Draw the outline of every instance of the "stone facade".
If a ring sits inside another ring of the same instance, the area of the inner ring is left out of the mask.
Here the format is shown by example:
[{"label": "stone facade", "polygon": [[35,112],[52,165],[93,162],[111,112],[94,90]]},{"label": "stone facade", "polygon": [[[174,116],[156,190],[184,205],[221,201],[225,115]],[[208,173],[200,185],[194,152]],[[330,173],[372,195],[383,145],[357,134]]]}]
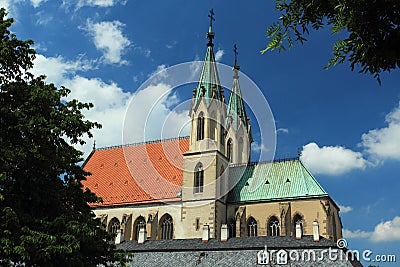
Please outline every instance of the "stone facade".
[{"label": "stone facade", "polygon": [[302,235],[312,235],[312,225],[314,221],[318,222],[321,236],[335,241],[342,238],[342,227],[337,207],[331,199],[327,198],[315,199],[295,200],[283,202],[247,203],[242,205],[234,204],[227,204],[219,200],[213,201],[208,200],[192,202],[179,202],[160,205],[138,205],[123,207],[116,207],[98,208],[94,210],[97,217],[105,218],[104,224],[111,230],[111,222],[116,219],[120,222],[123,232],[124,240],[137,240],[137,220],[142,216],[146,222],[147,239],[162,239],[160,235],[162,218],[165,214],[169,214],[173,220],[173,239],[201,238],[203,225],[210,225],[210,236],[216,238],[220,237],[220,227],[224,224],[228,224],[229,230],[229,237],[244,237],[249,236],[248,224],[250,218],[254,218],[257,223],[256,236],[268,236],[268,223],[273,216],[279,220],[279,236],[295,236],[296,218],[301,218]]}]

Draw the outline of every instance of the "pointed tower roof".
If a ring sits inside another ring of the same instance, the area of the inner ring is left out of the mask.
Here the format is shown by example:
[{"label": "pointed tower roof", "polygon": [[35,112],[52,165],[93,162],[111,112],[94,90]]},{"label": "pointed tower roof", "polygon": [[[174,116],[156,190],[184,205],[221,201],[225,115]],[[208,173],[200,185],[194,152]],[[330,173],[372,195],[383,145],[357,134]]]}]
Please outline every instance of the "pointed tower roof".
[{"label": "pointed tower roof", "polygon": [[235,64],[233,70],[234,72],[232,90],[229,99],[227,110],[227,126],[231,125],[236,132],[238,129],[240,124],[240,120],[242,121],[245,127],[243,127],[247,130],[249,130],[247,117],[239,83],[239,77],[238,73],[240,68],[237,64],[237,53],[238,55],[236,44],[234,46],[235,60]]},{"label": "pointed tower roof", "polygon": [[205,99],[207,106],[210,104],[212,98],[214,98],[222,102],[223,102],[223,91],[220,82],[216,64],[215,59],[213,48],[213,39],[215,35],[212,29],[212,24],[214,20],[214,13],[212,8],[209,15],[210,21],[209,31],[207,33],[208,42],[207,45],[207,50],[201,73],[198,84],[194,91],[194,108],[199,102],[201,97],[205,97]]}]

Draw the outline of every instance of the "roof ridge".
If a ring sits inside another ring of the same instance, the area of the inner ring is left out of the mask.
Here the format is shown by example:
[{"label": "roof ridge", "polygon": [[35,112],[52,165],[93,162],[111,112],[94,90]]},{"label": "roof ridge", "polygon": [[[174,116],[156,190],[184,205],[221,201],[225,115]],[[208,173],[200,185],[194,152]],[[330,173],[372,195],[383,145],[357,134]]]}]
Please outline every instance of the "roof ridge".
[{"label": "roof ridge", "polygon": [[301,166],[303,174],[304,176],[304,172],[303,171],[306,171],[316,185],[326,194],[329,194],[326,191],[317,180],[308,170],[303,164],[300,160],[300,162]]},{"label": "roof ridge", "polygon": [[[304,166],[302,164],[300,160],[299,163],[301,165],[297,167],[300,167],[300,170],[299,170],[301,174],[303,185],[304,186],[306,190],[306,194],[309,195],[309,190],[306,180],[306,178],[303,171]],[[324,192],[326,191],[324,190],[323,190]]]},{"label": "roof ridge", "polygon": [[299,158],[297,157],[289,157],[287,158],[281,158],[269,160],[267,160],[256,162],[244,163],[230,164],[229,167],[233,167],[248,166],[252,166],[260,164],[273,163],[277,162],[277,163],[281,162],[294,161],[299,161],[301,162]]},{"label": "roof ridge", "polygon": [[126,147],[143,145],[150,144],[165,142],[179,140],[187,139],[190,137],[188,136],[183,136],[181,137],[175,137],[162,139],[158,139],[140,142],[124,144],[111,146],[107,146],[93,149],[96,151],[101,150],[107,150],[117,148],[122,148]]}]

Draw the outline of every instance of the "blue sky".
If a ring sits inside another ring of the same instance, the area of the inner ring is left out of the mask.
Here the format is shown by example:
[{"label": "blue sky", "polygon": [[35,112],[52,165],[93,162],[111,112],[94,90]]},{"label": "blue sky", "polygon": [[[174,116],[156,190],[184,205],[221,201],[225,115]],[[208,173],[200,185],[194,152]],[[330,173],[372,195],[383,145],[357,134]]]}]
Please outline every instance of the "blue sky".
[{"label": "blue sky", "polygon": [[[33,72],[37,74],[46,74],[48,81],[60,86],[64,85],[72,90],[71,96],[95,104],[95,109],[86,114],[87,118],[101,122],[104,129],[95,132],[95,138],[98,146],[108,146],[121,143],[122,127],[125,111],[132,97],[138,97],[140,105],[149,106],[157,99],[157,91],[167,92],[165,85],[159,84],[140,92],[135,92],[151,74],[180,63],[204,59],[206,48],[207,14],[210,8],[214,8],[216,20],[214,24],[215,38],[214,43],[219,62],[229,65],[233,64],[232,44],[237,43],[239,51],[238,57],[241,70],[257,84],[268,101],[276,123],[277,135],[276,158],[295,157],[299,148],[302,152],[302,161],[336,202],[342,206],[341,216],[345,235],[351,249],[370,249],[376,254],[396,254],[400,262],[400,209],[399,204],[400,174],[400,76],[398,70],[382,75],[382,87],[370,76],[351,72],[347,63],[328,70],[323,69],[330,57],[332,44],[338,37],[325,30],[313,33],[308,42],[281,53],[271,52],[261,55],[260,51],[266,46],[265,29],[280,16],[274,9],[273,1],[184,1],[82,0],[0,0],[0,4],[8,8],[10,14],[16,21],[11,30],[21,39],[33,39],[38,54]],[[156,112],[156,117],[164,119],[179,102],[191,95],[191,88],[166,94]],[[185,120],[186,110],[173,112],[172,121],[178,124]],[[142,141],[142,132],[132,134],[132,141]],[[89,151],[93,141],[89,141],[83,151]],[[379,263],[380,266],[396,266],[388,264]]]}]

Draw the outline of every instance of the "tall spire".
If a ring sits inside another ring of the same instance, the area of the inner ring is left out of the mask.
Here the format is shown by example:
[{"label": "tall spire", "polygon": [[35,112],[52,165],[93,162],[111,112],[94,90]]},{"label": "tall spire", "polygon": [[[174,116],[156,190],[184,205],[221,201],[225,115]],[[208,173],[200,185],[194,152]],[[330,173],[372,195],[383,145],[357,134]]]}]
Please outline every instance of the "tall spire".
[{"label": "tall spire", "polygon": [[213,21],[215,21],[213,8],[211,9],[208,16],[210,18],[210,22],[209,29],[206,35],[208,39],[206,56],[203,64],[201,73],[198,84],[194,91],[193,100],[193,104],[192,108],[195,108],[200,101],[201,97],[204,97],[206,102],[207,106],[211,103],[211,99],[216,98],[221,104],[223,101],[223,91],[222,87],[221,87],[213,50],[213,39],[215,35],[213,31],[212,32]]},{"label": "tall spire", "polygon": [[237,57],[238,53],[236,43],[234,46],[235,63],[233,69],[234,72],[232,90],[229,99],[227,110],[227,127],[233,127],[236,133],[239,128],[241,120],[246,131],[250,130],[245,108],[243,100],[239,83],[239,77],[238,73],[240,69],[239,65],[237,63]]}]

